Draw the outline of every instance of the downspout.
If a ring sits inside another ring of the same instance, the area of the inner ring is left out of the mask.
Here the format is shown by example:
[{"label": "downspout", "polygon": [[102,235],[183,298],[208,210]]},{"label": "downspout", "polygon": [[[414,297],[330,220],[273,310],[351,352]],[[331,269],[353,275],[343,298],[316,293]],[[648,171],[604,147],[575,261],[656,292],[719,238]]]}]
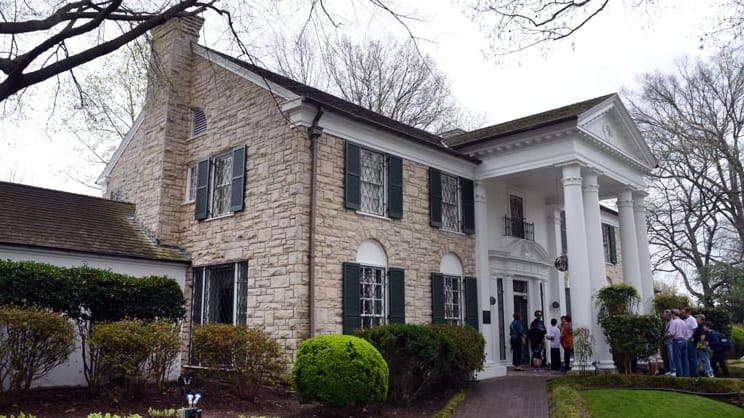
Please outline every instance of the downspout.
[{"label": "downspout", "polygon": [[324,130],[317,125],[323,113],[318,105],[316,115],[307,131],[310,142],[311,165],[310,202],[310,219],[308,260],[309,276],[308,284],[309,288],[309,338],[315,337],[316,320],[315,309],[315,245],[316,223],[317,181],[318,147],[318,139]]}]

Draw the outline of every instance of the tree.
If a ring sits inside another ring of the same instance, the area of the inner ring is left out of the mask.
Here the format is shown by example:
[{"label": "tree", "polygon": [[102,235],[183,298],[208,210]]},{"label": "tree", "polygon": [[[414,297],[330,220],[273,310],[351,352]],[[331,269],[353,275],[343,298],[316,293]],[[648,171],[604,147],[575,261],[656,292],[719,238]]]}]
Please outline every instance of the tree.
[{"label": "tree", "polygon": [[453,98],[447,78],[436,66],[432,59],[419,51],[413,39],[401,42],[391,38],[372,39],[360,44],[346,37],[337,38],[325,37],[316,41],[304,30],[291,45],[283,38],[275,42],[273,57],[279,72],[294,79],[340,96],[346,100],[396,120],[421,129],[438,132],[456,128],[476,128],[482,121],[484,117],[469,114],[463,110]]},{"label": "tree", "polygon": [[[490,39],[492,52],[497,56],[525,50],[533,47],[544,46],[554,42],[572,38],[591,21],[607,11],[610,5],[610,0],[585,0],[563,1],[541,0],[470,0],[465,2],[473,19],[478,23]],[[710,6],[718,6],[721,11],[719,21],[712,23],[704,33],[699,34],[702,41],[710,37],[723,37],[730,36],[737,39],[744,33],[744,0],[719,0]],[[636,0],[625,3],[626,12],[637,10],[641,13],[648,13],[654,10],[662,10],[664,6],[673,7],[674,3],[660,0]]]},{"label": "tree", "polygon": [[718,280],[723,276],[710,273],[721,263],[741,262],[744,252],[744,160],[741,154],[741,142],[744,125],[744,61],[739,50],[724,49],[709,60],[679,61],[675,74],[647,74],[641,77],[641,86],[631,102],[631,113],[659,161],[650,189],[650,243],[656,247],[654,262],[656,271],[675,273],[681,277],[687,290],[708,307],[713,306],[725,280]]}]

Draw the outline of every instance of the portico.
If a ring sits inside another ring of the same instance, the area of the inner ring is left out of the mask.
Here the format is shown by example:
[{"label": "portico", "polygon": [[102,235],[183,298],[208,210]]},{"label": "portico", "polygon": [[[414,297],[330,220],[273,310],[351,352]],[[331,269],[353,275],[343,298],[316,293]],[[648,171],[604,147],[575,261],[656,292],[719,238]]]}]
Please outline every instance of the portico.
[{"label": "portico", "polygon": [[[546,321],[571,312],[574,328],[589,328],[595,339],[594,358],[608,365],[613,364],[602,330],[596,322],[597,315],[594,298],[598,290],[608,285],[600,208],[600,201],[616,201],[618,213],[623,280],[637,289],[644,303],[640,309],[648,310],[653,294],[644,206],[645,177],[657,164],[617,95],[613,94],[457,136],[447,141],[452,148],[478,158],[482,161],[475,171],[476,258],[481,316],[481,329],[487,341],[487,370],[496,371],[511,361],[508,328],[513,312],[522,310],[524,326],[528,326],[535,310],[544,310]],[[561,255],[567,255],[568,269],[565,273],[554,268],[554,260]]]}]

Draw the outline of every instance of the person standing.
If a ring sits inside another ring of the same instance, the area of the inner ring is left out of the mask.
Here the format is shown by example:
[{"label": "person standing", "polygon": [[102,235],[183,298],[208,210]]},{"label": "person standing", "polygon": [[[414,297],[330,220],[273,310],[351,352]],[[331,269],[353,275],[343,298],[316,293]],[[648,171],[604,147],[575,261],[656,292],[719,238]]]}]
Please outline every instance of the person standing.
[{"label": "person standing", "polygon": [[710,357],[710,351],[707,340],[707,333],[704,331],[703,324],[706,318],[704,314],[699,314],[694,316],[698,324],[698,325],[693,335],[693,339],[695,343],[698,357],[703,364],[703,369],[706,377],[710,377],[714,376],[711,366]]},{"label": "person standing", "polygon": [[672,309],[672,319],[670,323],[669,331],[672,336],[673,352],[673,359],[675,366],[676,374],[671,374],[671,376],[684,377],[688,377],[689,373],[689,364],[687,360],[687,349],[689,336],[688,335],[689,330],[686,324],[680,317],[680,311],[677,309]]},{"label": "person standing", "polygon": [[546,338],[549,340],[550,354],[550,359],[551,369],[554,371],[560,371],[561,365],[560,346],[561,348],[561,332],[557,325],[557,321],[554,317],[551,322],[551,327],[547,334]]},{"label": "person standing", "polygon": [[520,320],[520,314],[516,311],[513,315],[513,320],[509,326],[510,332],[510,342],[513,354],[513,370],[518,371],[524,371],[520,366],[522,357],[522,352],[523,338],[526,336]]},{"label": "person standing", "polygon": [[564,317],[564,321],[561,327],[561,334],[560,338],[561,344],[564,350],[564,364],[563,371],[567,372],[571,369],[570,365],[571,357],[573,353],[573,343],[572,322],[571,315],[567,315]]},{"label": "person standing", "polygon": [[533,313],[535,317],[531,323],[528,333],[528,337],[531,349],[531,359],[538,359],[536,360],[530,360],[536,368],[546,364],[545,359],[545,337],[547,333],[547,330],[543,321],[543,315],[542,311],[538,310]]},{"label": "person standing", "polygon": [[[726,337],[718,331],[714,330],[710,322],[704,322],[704,331],[707,335],[708,344],[712,351],[711,364],[715,377],[731,377],[726,363],[726,355],[729,349]],[[721,369],[719,372],[719,366]]]},{"label": "person standing", "polygon": [[672,317],[671,310],[663,310],[662,317],[664,321],[664,330],[662,338],[662,342],[663,346],[662,351],[664,365],[667,370],[665,374],[676,376],[677,371],[674,356],[672,339],[672,335],[670,332],[670,325]]},{"label": "person standing", "polygon": [[682,318],[687,326],[689,331],[687,352],[688,372],[688,377],[698,377],[698,363],[696,342],[694,339],[695,331],[698,327],[696,319],[692,316],[690,308],[685,308],[683,312]]}]

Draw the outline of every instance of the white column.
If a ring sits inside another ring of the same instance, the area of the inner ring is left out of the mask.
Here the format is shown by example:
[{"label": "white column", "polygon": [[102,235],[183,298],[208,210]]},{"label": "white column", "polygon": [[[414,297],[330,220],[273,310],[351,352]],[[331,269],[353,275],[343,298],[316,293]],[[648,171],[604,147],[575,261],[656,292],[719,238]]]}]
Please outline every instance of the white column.
[{"label": "white column", "polygon": [[562,180],[564,192],[568,253],[568,260],[572,317],[574,329],[581,327],[592,329],[591,290],[590,271],[589,267],[582,190],[581,168],[576,164],[562,167]]},{"label": "white column", "polygon": [[476,239],[476,271],[478,287],[479,303],[479,309],[478,313],[480,329],[486,341],[486,363],[492,363],[498,359],[498,355],[499,337],[498,332],[493,332],[497,329],[498,317],[494,318],[492,314],[491,324],[483,324],[482,310],[490,310],[491,283],[489,268],[488,251],[489,246],[488,235],[487,196],[485,188],[481,181],[474,182],[474,204]]},{"label": "white column", "polygon": [[[509,326],[513,320],[514,308],[513,277],[503,277],[504,300],[505,318],[505,329],[506,347],[508,364],[512,364],[512,360],[513,358],[509,338]],[[524,326],[524,318],[520,318],[523,324]]]},{"label": "white column", "polygon": [[[600,209],[599,204],[599,195],[598,174],[593,171],[586,170],[583,174],[583,195],[584,213],[586,224],[588,259],[591,278],[591,293],[593,299],[599,290],[607,285]],[[595,340],[594,359],[599,359],[602,364],[612,365],[612,359],[608,345],[604,336],[602,327],[597,323],[598,311],[594,298],[591,303],[593,321],[591,331]]]},{"label": "white column", "polygon": [[654,295],[653,280],[650,263],[649,244],[647,233],[645,199],[647,195],[645,192],[639,192],[634,195],[634,216],[637,242],[638,244],[638,252],[641,277],[641,286],[643,290],[643,305],[647,314],[653,312],[653,299]]},{"label": "white column", "polygon": [[631,190],[626,190],[618,194],[617,203],[619,214],[622,255],[622,261],[624,282],[636,288],[642,300],[645,297],[641,283],[642,277],[639,263],[638,240],[636,236],[636,225],[634,217],[633,198]]},{"label": "white column", "polygon": [[[564,273],[557,270],[551,267],[549,275],[549,281],[547,285],[547,289],[546,296],[548,300],[546,305],[551,317],[558,318],[566,312],[565,299],[565,288]],[[552,260],[561,255],[561,240],[560,207],[557,205],[548,205],[547,230],[547,250]],[[559,302],[559,308],[552,308],[552,303],[556,301]]]}]

